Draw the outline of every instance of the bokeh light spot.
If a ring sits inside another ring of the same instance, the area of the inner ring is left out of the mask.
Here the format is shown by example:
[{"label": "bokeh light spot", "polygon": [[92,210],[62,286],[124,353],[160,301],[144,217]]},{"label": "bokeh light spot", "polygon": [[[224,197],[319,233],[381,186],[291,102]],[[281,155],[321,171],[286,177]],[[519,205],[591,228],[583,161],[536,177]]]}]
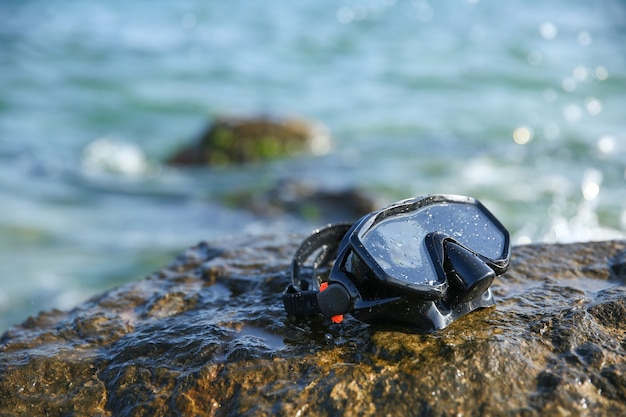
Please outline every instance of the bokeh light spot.
[{"label": "bokeh light spot", "polygon": [[589,71],[587,67],[583,66],[578,66],[576,67],[575,67],[572,73],[574,78],[576,81],[581,82],[586,81],[589,75]]},{"label": "bokeh light spot", "polygon": [[602,110],[602,105],[600,101],[596,98],[592,97],[588,97],[590,98],[587,98],[585,103],[588,113],[592,115],[598,115]]},{"label": "bokeh light spot", "polygon": [[598,139],[597,146],[600,152],[604,154],[608,154],[614,151],[615,147],[616,138],[614,136],[610,135],[604,135]]},{"label": "bokeh light spot", "polygon": [[596,79],[603,81],[609,78],[609,73],[606,67],[604,66],[597,66],[594,72]]},{"label": "bokeh light spot", "polygon": [[517,128],[516,128],[513,133],[513,137],[514,141],[518,144],[523,145],[527,144],[532,138],[533,137],[533,133],[531,129],[525,126],[521,126]]},{"label": "bokeh light spot", "polygon": [[569,123],[574,123],[580,120],[582,116],[582,112],[581,107],[575,104],[569,104],[563,108],[563,115],[566,121],[571,122]]},{"label": "bokeh light spot", "polygon": [[547,40],[551,40],[557,37],[558,30],[555,24],[551,22],[543,22],[539,27],[539,32],[542,37]]},{"label": "bokeh light spot", "polygon": [[603,180],[603,176],[601,172],[595,169],[589,169],[585,171],[581,185],[583,197],[586,201],[591,201],[596,199],[599,194],[601,184]]},{"label": "bokeh light spot", "polygon": [[563,90],[567,92],[571,92],[575,90],[577,86],[577,84],[576,80],[572,77],[566,77],[561,83]]},{"label": "bokeh light spot", "polygon": [[599,184],[595,183],[588,183],[586,184],[585,184],[582,190],[584,199],[588,201],[594,200],[598,195],[600,190],[600,188]]},{"label": "bokeh light spot", "polygon": [[577,39],[580,45],[585,46],[590,46],[593,40],[592,37],[588,31],[584,30],[578,33]]}]

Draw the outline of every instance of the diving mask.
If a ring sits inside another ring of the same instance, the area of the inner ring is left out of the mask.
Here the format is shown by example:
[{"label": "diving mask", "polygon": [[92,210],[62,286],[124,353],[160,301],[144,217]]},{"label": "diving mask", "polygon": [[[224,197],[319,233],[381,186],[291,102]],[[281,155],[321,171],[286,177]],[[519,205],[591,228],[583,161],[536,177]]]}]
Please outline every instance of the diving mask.
[{"label": "diving mask", "polygon": [[[510,240],[508,231],[478,200],[468,197],[449,195],[432,195],[401,201],[365,216],[352,225],[344,224],[331,225],[315,231],[301,243],[292,260],[292,282],[283,294],[283,303],[288,314],[297,316],[322,315],[338,323],[347,312],[365,323],[394,322],[409,324],[420,331],[426,332],[444,328],[457,318],[477,309],[495,305],[490,286],[496,276],[507,271],[510,258]],[[328,274],[319,273],[326,267],[331,268]],[[313,257],[309,268],[304,264]]]}]

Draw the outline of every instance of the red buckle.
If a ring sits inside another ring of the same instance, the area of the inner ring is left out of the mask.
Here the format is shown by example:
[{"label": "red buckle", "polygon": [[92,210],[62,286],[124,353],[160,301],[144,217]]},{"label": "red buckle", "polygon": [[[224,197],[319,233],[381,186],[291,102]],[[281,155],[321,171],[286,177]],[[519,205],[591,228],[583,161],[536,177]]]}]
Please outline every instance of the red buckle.
[{"label": "red buckle", "polygon": [[[341,323],[343,320],[344,319],[344,315],[336,315],[331,317],[331,321],[334,323]],[[329,285],[328,282],[324,282],[320,284],[320,292],[322,292],[327,289]]]}]

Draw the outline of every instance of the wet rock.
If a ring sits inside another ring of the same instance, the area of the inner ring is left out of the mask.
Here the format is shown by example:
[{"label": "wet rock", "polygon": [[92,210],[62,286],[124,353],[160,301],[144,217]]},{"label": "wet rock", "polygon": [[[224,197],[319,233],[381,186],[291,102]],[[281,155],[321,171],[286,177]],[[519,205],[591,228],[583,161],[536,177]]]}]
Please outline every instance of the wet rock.
[{"label": "wet rock", "polygon": [[314,154],[324,154],[330,151],[332,145],[330,137],[323,126],[303,119],[291,118],[249,117],[217,116],[198,140],[187,147],[180,150],[168,159],[167,163],[171,165],[184,166],[237,164],[242,163],[275,159],[292,155],[298,152],[310,152]]},{"label": "wet rock", "polygon": [[242,237],[201,244],[186,251],[169,265],[146,278],[95,297],[70,311],[47,311],[7,331],[0,339],[0,416],[87,416],[366,415],[480,415],[567,416],[626,415],[626,279],[611,266],[626,250],[626,242],[619,241],[561,245],[533,245],[514,247],[510,270],[493,284],[497,306],[469,314],[444,330],[431,334],[416,334],[408,328],[389,326],[368,326],[349,318],[339,325],[315,321],[304,324],[285,317],[279,295],[289,280],[288,262],[302,236],[277,236],[269,237]]},{"label": "wet rock", "polygon": [[289,180],[284,180],[278,182],[273,188],[252,193],[248,191],[226,196],[225,200],[231,205],[248,210],[258,215],[271,217],[289,215],[321,223],[353,222],[382,206],[374,197],[363,190],[357,188],[335,189],[324,189],[308,182]]}]

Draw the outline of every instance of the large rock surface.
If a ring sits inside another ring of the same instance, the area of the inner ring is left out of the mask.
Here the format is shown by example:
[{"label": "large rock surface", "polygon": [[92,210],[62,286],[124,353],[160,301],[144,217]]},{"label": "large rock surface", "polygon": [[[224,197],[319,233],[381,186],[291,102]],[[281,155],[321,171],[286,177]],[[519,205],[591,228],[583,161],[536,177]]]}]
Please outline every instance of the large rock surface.
[{"label": "large rock surface", "polygon": [[369,327],[349,318],[339,325],[291,322],[284,314],[279,295],[288,281],[288,264],[300,237],[277,236],[262,238],[244,237],[197,245],[151,276],[100,295],[69,312],[47,311],[7,331],[0,340],[0,416],[77,416],[348,415],[432,415],[436,416],[501,415],[541,416],[626,415],[626,241],[561,245],[534,245],[514,247],[510,271],[494,283],[497,306],[468,315],[441,332],[426,335],[416,334],[407,328]]}]

